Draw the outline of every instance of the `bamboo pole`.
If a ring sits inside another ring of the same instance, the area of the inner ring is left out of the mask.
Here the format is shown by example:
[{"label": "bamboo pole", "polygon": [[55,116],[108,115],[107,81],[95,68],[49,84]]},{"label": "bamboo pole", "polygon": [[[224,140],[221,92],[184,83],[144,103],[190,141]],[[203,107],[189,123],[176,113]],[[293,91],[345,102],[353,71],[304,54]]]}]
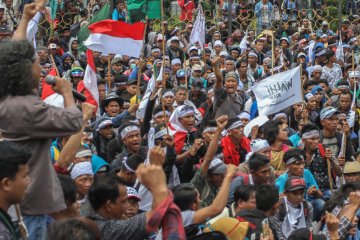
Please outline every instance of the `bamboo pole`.
[{"label": "bamboo pole", "polygon": [[50,54],[50,57],[54,68],[55,68],[57,76],[61,77],[60,76],[58,69],[54,60],[53,56]]},{"label": "bamboo pole", "polygon": [[271,75],[274,75],[274,60],[275,62],[274,55],[274,36],[273,31],[271,36],[272,38],[272,70]]},{"label": "bamboo pole", "polygon": [[110,56],[108,53],[108,69],[107,73],[108,77],[108,85],[107,94],[109,95],[111,91],[111,76],[110,78],[111,70],[111,65]]},{"label": "bamboo pole", "polygon": [[146,19],[145,27],[144,29],[143,40],[143,44],[141,52],[140,59],[139,67],[137,77],[137,82],[136,99],[136,104],[138,104],[139,100],[140,91],[141,73],[143,65],[144,57],[145,42],[147,26],[148,26],[148,20]]}]

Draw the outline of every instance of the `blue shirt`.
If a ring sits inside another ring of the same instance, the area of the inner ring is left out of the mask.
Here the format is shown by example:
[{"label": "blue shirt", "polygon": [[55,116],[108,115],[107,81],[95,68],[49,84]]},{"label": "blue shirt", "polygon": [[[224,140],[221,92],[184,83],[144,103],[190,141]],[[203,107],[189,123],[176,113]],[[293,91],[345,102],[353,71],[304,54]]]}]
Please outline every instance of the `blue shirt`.
[{"label": "blue shirt", "polygon": [[[313,175],[308,169],[304,169],[304,172],[303,177],[305,181],[306,185],[306,190],[308,190],[311,186],[315,186],[317,190],[318,188],[319,190],[318,184],[317,184]],[[284,192],[285,190],[285,184],[288,178],[288,174],[287,172],[281,175],[276,179],[276,183],[275,183],[279,190],[279,192],[280,194]]]}]

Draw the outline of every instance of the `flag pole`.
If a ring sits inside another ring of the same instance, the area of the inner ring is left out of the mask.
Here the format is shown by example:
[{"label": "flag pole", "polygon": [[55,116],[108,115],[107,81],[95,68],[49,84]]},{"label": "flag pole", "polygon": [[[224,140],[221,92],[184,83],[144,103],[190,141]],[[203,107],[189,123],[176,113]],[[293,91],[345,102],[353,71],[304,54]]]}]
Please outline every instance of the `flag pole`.
[{"label": "flag pole", "polygon": [[53,65],[56,71],[57,76],[61,77],[60,76],[60,75],[57,67],[54,60],[53,56],[50,54],[50,57]]},{"label": "flag pole", "polygon": [[[354,54],[355,54],[354,51],[354,46],[352,49],[352,71],[355,71],[355,67]],[[354,94],[356,94],[355,92]]]},{"label": "flag pole", "polygon": [[138,68],[137,82],[136,99],[136,104],[138,104],[139,100],[140,91],[141,73],[143,65],[144,57],[145,42],[146,34],[148,23],[148,19],[145,20],[145,25],[143,37],[143,44],[140,57],[139,70]]},{"label": "flag pole", "polygon": [[[161,16],[162,16],[161,20],[162,20],[161,24],[163,41],[162,46],[162,67],[163,69],[162,74],[163,88],[166,89],[166,84],[164,76],[165,60],[165,46],[167,38],[166,40],[165,36],[165,27],[164,22],[165,18],[164,13],[164,0],[161,0]],[[168,122],[165,109],[165,105],[162,96],[164,94],[161,94],[161,99],[160,99],[162,106],[163,115],[165,120],[165,124],[167,132],[167,135],[169,135]]]},{"label": "flag pole", "polygon": [[271,75],[274,75],[274,35],[272,30],[271,29],[272,36],[271,34],[272,40],[272,70]]},{"label": "flag pole", "polygon": [[110,76],[111,72],[111,65],[110,56],[108,53],[108,69],[107,73],[108,77],[108,87],[107,91],[108,95],[110,94],[111,90],[111,80]]}]

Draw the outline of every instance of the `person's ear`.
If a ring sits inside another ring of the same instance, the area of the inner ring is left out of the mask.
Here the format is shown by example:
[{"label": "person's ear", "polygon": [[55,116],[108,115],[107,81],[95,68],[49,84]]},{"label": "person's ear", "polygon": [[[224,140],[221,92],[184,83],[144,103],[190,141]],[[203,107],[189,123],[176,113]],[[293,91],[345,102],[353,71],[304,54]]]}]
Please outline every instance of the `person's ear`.
[{"label": "person's ear", "polygon": [[12,187],[11,181],[10,179],[6,177],[7,178],[3,178],[0,182],[0,189],[2,189],[2,190],[7,192],[11,191]]}]

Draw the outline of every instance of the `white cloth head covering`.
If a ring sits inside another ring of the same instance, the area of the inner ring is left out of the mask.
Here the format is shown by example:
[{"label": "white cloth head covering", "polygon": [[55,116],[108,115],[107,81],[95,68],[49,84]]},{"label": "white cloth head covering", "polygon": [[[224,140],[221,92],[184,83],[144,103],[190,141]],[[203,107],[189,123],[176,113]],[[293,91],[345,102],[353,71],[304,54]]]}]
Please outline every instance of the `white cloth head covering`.
[{"label": "white cloth head covering", "polygon": [[[188,132],[182,125],[179,120],[179,118],[187,115],[192,113],[189,111],[188,112],[190,106],[186,105],[181,105],[176,108],[171,115],[169,121],[169,125],[177,131],[182,132]],[[194,114],[194,110],[192,110],[193,115]]]},{"label": "white cloth head covering", "polygon": [[89,175],[94,175],[92,168],[92,166],[91,162],[89,162],[85,161],[87,162],[81,162],[74,165],[70,173],[71,178],[74,180],[78,177],[84,175],[88,174]]}]

